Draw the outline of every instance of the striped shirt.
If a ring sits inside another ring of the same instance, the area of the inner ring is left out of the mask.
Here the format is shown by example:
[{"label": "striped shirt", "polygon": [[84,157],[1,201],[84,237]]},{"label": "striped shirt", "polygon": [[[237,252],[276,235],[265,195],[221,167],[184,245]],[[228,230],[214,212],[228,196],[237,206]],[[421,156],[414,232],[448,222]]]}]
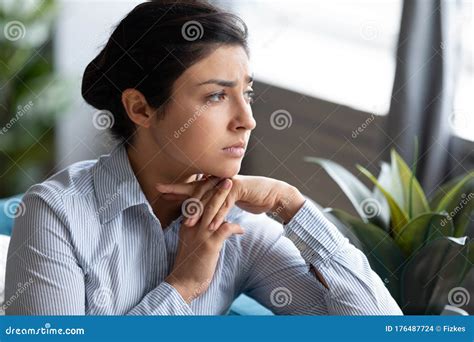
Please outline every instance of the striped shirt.
[{"label": "striped shirt", "polygon": [[[230,236],[223,245],[213,278],[207,290],[188,305],[174,287],[163,280],[172,270],[178,247],[178,234],[183,218],[182,214],[167,227],[162,227],[145,196],[130,165],[125,148],[119,143],[110,154],[101,156],[96,160],[78,162],[59,172],[43,182],[32,186],[22,198],[22,215],[16,218],[8,254],[5,305],[7,315],[224,315],[236,297],[243,292],[277,314],[290,315],[382,315],[403,314],[377,274],[371,269],[365,255],[351,244],[323,214],[308,199],[287,225],[283,225],[265,214],[251,214],[234,206],[227,216],[227,221],[237,223],[245,230],[245,234]],[[312,267],[316,268],[326,280],[329,290],[313,275]]]}]

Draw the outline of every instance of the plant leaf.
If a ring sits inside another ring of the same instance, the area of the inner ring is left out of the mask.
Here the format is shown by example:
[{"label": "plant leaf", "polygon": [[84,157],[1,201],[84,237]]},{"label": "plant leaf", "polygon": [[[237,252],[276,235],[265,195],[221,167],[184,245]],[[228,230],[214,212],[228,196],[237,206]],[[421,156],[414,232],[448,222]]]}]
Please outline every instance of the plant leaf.
[{"label": "plant leaf", "polygon": [[436,209],[441,201],[450,190],[466,177],[466,175],[462,175],[457,177],[456,177],[447,182],[440,186],[438,188],[432,197],[431,195],[430,203],[430,207],[434,209]]},{"label": "plant leaf", "polygon": [[[444,237],[433,241],[418,251],[412,256],[402,272],[401,301],[405,314],[414,314],[418,315],[433,314],[439,314],[448,302],[448,295],[452,289],[460,285],[463,280],[463,274],[469,261],[466,257],[468,250],[466,242],[466,238],[461,238]],[[469,263],[468,267],[473,267]]]},{"label": "plant leaf", "polygon": [[474,171],[464,176],[461,180],[456,183],[454,183],[452,187],[443,195],[436,207],[436,211],[442,211],[444,210],[448,211],[452,209],[458,204],[452,203],[459,198],[461,194],[467,192],[469,188],[474,188],[474,184],[469,184],[474,178]]},{"label": "plant leaf", "polygon": [[358,164],[357,167],[360,171],[362,173],[370,179],[384,195],[388,203],[390,208],[391,218],[391,235],[394,236],[398,235],[402,227],[403,227],[408,223],[408,219],[406,214],[400,207],[395,200],[387,190],[381,186],[375,177],[368,170]]},{"label": "plant leaf", "polygon": [[398,301],[399,299],[399,288],[402,265],[405,259],[401,251],[392,238],[384,231],[377,226],[369,223],[365,223],[359,219],[341,210],[328,208],[326,212],[332,215],[337,219],[356,236],[362,247],[361,249],[367,257],[368,261],[375,272],[382,278],[393,297]]},{"label": "plant leaf", "polygon": [[471,216],[474,210],[474,193],[470,193],[471,195],[466,206],[462,208],[460,212],[457,213],[453,219],[454,225],[454,232],[453,236],[458,237],[466,235],[467,230],[471,220],[470,216]]},{"label": "plant leaf", "polygon": [[390,166],[390,173],[391,177],[390,182],[390,188],[385,188],[391,195],[400,208],[406,212],[408,217],[408,213],[405,208],[407,207],[405,201],[403,187],[400,176],[399,177],[400,172],[397,163],[392,160]]},{"label": "plant leaf", "polygon": [[433,240],[445,236],[452,236],[454,229],[452,221],[448,219],[446,215],[438,213],[425,213],[416,217],[406,224],[395,238],[395,240],[407,257],[409,256],[417,250]]},{"label": "plant leaf", "polygon": [[340,165],[330,160],[312,157],[305,157],[304,160],[308,162],[314,163],[322,167],[328,174],[339,186],[351,202],[356,211],[364,222],[370,222],[363,210],[361,204],[367,199],[372,197],[371,191],[349,171]]},{"label": "plant leaf", "polygon": [[[390,208],[388,203],[385,197],[381,191],[375,185],[372,191],[373,198],[380,204],[381,208],[380,213],[377,217],[379,221],[370,221],[379,226],[383,227],[386,232],[390,232]],[[379,174],[378,179],[379,184],[390,192],[391,184],[391,169],[389,164],[385,162],[381,162],[381,170]]]},{"label": "plant leaf", "polygon": [[[409,167],[397,152],[392,148],[391,153],[392,166],[396,166],[403,193],[403,203],[402,208],[407,212],[410,219],[419,215],[431,211],[424,191]],[[395,177],[396,173],[391,175]]]},{"label": "plant leaf", "polygon": [[[450,187],[446,187],[444,186],[440,189],[435,197],[437,199],[436,204],[436,211],[445,211],[453,221],[455,227],[454,236],[458,237],[465,235],[470,220],[470,216],[474,210],[474,172],[471,172],[461,178],[457,178],[455,183],[453,182],[448,183]],[[445,193],[440,196],[443,191]]]}]

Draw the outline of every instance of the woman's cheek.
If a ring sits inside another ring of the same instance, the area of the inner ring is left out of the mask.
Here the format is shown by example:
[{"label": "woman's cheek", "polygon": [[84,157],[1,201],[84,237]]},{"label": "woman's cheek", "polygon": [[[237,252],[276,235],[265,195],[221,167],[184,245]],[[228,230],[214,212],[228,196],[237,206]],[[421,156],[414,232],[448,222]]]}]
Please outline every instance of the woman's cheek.
[{"label": "woman's cheek", "polygon": [[206,139],[209,136],[205,132],[196,125],[196,127],[192,127],[187,130],[181,137],[175,140],[175,143],[178,150],[177,153],[184,154],[187,159],[187,162],[191,161],[195,162],[203,157],[208,152],[209,148]]}]

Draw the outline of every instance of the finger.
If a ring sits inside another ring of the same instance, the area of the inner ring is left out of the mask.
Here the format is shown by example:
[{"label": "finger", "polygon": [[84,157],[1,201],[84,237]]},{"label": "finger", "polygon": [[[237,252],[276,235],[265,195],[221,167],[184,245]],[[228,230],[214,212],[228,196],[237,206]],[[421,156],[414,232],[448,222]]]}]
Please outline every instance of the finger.
[{"label": "finger", "polygon": [[209,225],[219,210],[223,205],[227,206],[230,205],[226,201],[228,195],[232,187],[232,181],[229,179],[224,179],[219,184],[214,194],[207,204],[205,208],[201,219],[200,226],[208,229]]},{"label": "finger", "polygon": [[187,195],[175,194],[167,193],[166,193],[161,195],[161,198],[168,201],[182,201],[186,200],[189,196]]},{"label": "finger", "polygon": [[234,205],[235,203],[231,192],[227,197],[225,201],[212,220],[208,228],[209,228],[210,231],[214,231],[224,223],[226,216]]},{"label": "finger", "polygon": [[[214,188],[205,193],[199,201],[200,202],[203,209],[194,215],[192,215],[186,218],[183,222],[186,226],[191,227],[195,226],[196,224],[200,219],[203,213],[204,209],[207,205],[214,194],[217,190],[216,186]],[[199,200],[193,197],[191,197],[195,200]]]},{"label": "finger", "polygon": [[[199,221],[201,217],[204,213],[204,209],[215,194],[219,188],[215,187],[208,191],[201,197],[200,194],[188,198],[182,203],[181,208],[182,215],[186,218],[182,221],[186,226],[191,227],[195,225]],[[174,194],[173,194],[173,196],[179,196]],[[201,198],[196,198],[200,196]]]},{"label": "finger", "polygon": [[[192,196],[195,191],[195,189],[207,183],[208,179],[202,179],[187,183],[170,184],[156,183],[155,187],[159,192],[164,193],[171,193]],[[214,176],[208,181],[212,181],[214,185],[219,181],[219,178]]]},{"label": "finger", "polygon": [[195,188],[192,194],[193,197],[197,198],[202,199],[205,194],[209,191],[213,189],[222,179],[218,177],[212,176],[212,177],[205,181],[204,181],[196,187]]},{"label": "finger", "polygon": [[[208,204],[219,188],[218,184],[211,188],[210,187],[206,187],[207,192],[203,194],[201,194],[205,191],[197,191],[200,189],[196,189],[196,192],[194,196],[193,194],[193,198],[198,199],[198,197],[203,209],[207,207]],[[205,210],[201,210],[200,212],[193,216],[188,218],[184,221],[184,224],[190,227],[194,226],[201,218]]]},{"label": "finger", "polygon": [[234,234],[240,235],[244,234],[244,230],[240,225],[233,223],[228,222],[224,222],[212,235],[212,237],[217,239],[222,243],[227,239]]},{"label": "finger", "polygon": [[[209,200],[212,196],[214,192],[213,190],[221,179],[217,177],[211,177],[206,182],[201,184],[200,186],[196,187],[191,197],[200,200],[204,207],[205,207]],[[195,215],[191,218],[186,219],[184,223],[189,226],[193,226],[197,223],[201,216],[202,210],[199,215]]]},{"label": "finger", "polygon": [[182,221],[184,225],[188,225],[186,221],[190,218],[199,217],[201,216],[204,209],[202,202],[198,199],[191,197],[185,200],[181,205],[181,209],[182,215],[186,218]]},{"label": "finger", "polygon": [[164,184],[158,183],[154,186],[159,192],[164,194],[167,193],[181,194],[191,196],[192,193],[194,189],[197,185],[196,183],[203,182],[202,180],[198,180],[190,183],[176,184]]}]

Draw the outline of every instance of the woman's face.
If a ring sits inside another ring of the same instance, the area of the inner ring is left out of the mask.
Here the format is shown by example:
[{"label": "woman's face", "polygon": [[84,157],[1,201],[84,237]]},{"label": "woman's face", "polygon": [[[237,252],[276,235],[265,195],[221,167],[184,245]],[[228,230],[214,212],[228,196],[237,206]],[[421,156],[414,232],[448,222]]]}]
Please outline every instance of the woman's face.
[{"label": "woman's face", "polygon": [[155,120],[150,128],[153,138],[165,154],[179,165],[190,168],[184,172],[192,174],[199,173],[209,174],[221,177],[233,177],[239,172],[243,156],[238,153],[238,149],[233,152],[224,148],[243,143],[246,149],[251,131],[257,126],[251,110],[252,88],[252,80],[248,57],[244,49],[239,46],[223,46],[218,48],[208,56],[186,70],[175,82],[173,86],[172,98],[166,108],[163,120]]}]

